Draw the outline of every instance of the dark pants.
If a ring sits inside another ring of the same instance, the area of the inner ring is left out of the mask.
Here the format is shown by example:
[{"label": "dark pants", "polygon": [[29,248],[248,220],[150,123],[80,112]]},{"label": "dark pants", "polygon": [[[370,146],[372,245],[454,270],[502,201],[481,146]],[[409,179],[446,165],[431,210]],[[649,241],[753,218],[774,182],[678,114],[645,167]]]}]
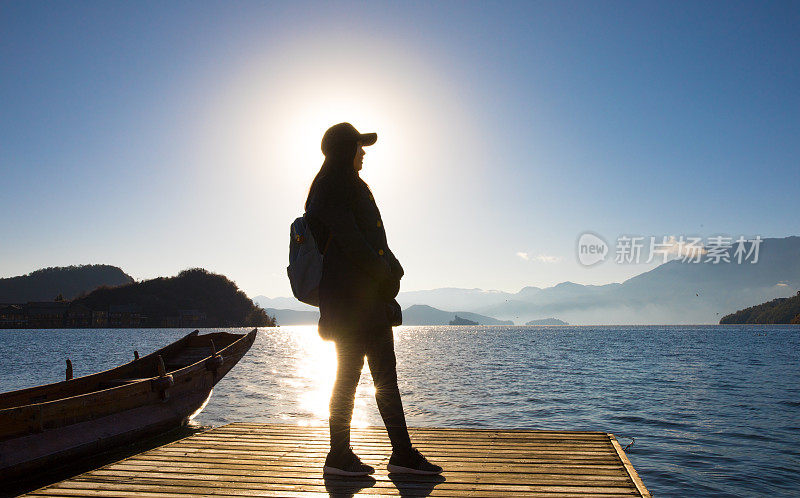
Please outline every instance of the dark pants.
[{"label": "dark pants", "polygon": [[336,341],[338,365],[336,378],[330,402],[330,422],[331,452],[346,450],[350,445],[350,426],[354,404],[355,394],[366,355],[376,390],[376,401],[394,450],[408,449],[411,445],[397,382],[396,361],[392,331],[389,329],[366,341]]}]

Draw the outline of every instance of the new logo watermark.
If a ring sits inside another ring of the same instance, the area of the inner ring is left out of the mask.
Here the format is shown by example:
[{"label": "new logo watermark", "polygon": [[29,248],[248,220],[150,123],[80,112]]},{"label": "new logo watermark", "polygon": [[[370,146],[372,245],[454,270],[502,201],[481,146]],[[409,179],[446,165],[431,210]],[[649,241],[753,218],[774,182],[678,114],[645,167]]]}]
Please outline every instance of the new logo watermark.
[{"label": "new logo watermark", "polygon": [[597,234],[590,232],[585,232],[578,237],[577,248],[577,254],[579,262],[585,266],[592,266],[605,260],[609,253],[609,247],[605,240]]},{"label": "new logo watermark", "polygon": [[[717,235],[705,238],[692,236],[642,236],[622,235],[617,238],[613,253],[615,262],[619,264],[629,264],[650,263],[659,258],[662,263],[675,258],[688,263],[732,264],[758,263],[760,246],[763,241],[759,235],[752,238]],[[577,243],[577,258],[581,265],[589,267],[606,260],[612,253],[610,247],[601,236],[593,232],[584,232],[579,237]]]}]

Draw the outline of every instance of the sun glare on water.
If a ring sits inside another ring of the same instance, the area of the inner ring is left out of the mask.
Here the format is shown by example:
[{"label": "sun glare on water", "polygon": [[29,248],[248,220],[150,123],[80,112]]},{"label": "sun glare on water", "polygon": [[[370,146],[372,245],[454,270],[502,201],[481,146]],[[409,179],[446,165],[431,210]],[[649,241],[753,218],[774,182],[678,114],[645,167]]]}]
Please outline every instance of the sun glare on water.
[{"label": "sun glare on water", "polygon": [[[336,374],[337,362],[334,343],[321,340],[318,334],[316,326],[294,326],[284,328],[291,331],[292,340],[295,344],[298,358],[293,378],[285,380],[288,388],[298,390],[298,409],[310,416],[294,421],[300,425],[315,425],[329,418],[329,402]],[[370,425],[367,415],[368,402],[374,403],[374,388],[371,383],[368,369],[365,365],[356,394],[355,406],[351,426],[356,427],[366,427]]]}]

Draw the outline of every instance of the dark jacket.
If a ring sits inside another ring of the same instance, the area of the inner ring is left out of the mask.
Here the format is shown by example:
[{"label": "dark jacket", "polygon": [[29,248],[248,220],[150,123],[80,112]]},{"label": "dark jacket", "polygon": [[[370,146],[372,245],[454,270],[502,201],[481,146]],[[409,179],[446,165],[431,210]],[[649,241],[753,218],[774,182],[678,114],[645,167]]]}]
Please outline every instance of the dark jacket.
[{"label": "dark jacket", "polygon": [[349,189],[339,183],[322,181],[309,199],[306,215],[317,244],[324,253],[322,275],[319,292],[320,310],[319,333],[324,339],[345,340],[363,340],[376,334],[391,333],[391,325],[400,325],[400,307],[394,299],[399,291],[399,282],[404,273],[402,266],[388,247],[385,230],[377,205],[366,183],[358,177],[354,186]]}]

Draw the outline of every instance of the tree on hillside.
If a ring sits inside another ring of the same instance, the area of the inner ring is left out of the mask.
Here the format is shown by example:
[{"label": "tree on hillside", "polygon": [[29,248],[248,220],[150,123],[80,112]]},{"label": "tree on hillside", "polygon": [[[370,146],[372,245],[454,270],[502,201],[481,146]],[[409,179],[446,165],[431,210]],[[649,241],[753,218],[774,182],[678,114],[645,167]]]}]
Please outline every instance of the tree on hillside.
[{"label": "tree on hillside", "polygon": [[720,324],[781,324],[800,323],[800,290],[796,295],[789,298],[778,298],[768,302],[741,310],[726,316],[720,320]]},{"label": "tree on hillside", "polygon": [[240,326],[275,326],[275,321],[263,309],[255,305],[252,300],[231,281],[222,275],[214,274],[198,267],[180,272],[176,277],[162,277],[112,288],[102,287],[76,300],[93,310],[108,310],[111,306],[137,305],[152,326],[159,326],[166,318],[177,316],[181,310],[198,310],[206,314],[206,326],[215,327]]}]

